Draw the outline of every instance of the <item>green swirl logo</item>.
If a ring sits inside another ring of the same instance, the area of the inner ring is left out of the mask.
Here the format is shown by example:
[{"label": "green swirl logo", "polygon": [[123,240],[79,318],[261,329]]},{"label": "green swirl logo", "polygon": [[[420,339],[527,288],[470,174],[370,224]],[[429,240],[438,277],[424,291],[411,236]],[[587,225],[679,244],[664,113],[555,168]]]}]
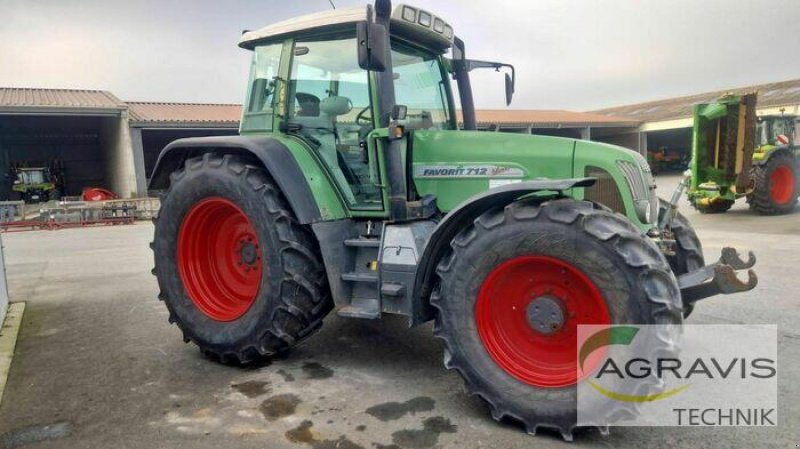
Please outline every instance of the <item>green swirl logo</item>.
[{"label": "green swirl logo", "polygon": [[[584,370],[584,363],[589,356],[596,351],[604,347],[614,345],[622,345],[629,346],[634,340],[640,329],[634,326],[615,326],[597,331],[584,341],[579,350],[579,366],[582,373]],[[616,392],[605,388],[592,380],[588,380],[589,385],[599,393],[614,400],[625,402],[651,402],[664,399],[678,394],[689,388],[689,385],[685,385],[658,393],[649,395],[633,395]]]}]

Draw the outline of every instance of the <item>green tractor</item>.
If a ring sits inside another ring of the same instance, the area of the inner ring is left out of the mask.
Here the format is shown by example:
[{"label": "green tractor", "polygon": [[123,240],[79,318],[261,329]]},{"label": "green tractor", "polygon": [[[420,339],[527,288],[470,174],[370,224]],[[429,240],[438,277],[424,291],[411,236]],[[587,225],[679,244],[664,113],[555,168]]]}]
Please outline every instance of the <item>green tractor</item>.
[{"label": "green tractor", "polygon": [[[462,374],[469,392],[487,401],[495,419],[514,417],[530,432],[553,427],[569,440],[576,425],[576,334],[578,324],[681,324],[697,299],[749,289],[756,285],[754,272],[742,283],[734,271],[752,266],[727,249],[718,263],[705,266],[699,239],[673,203],[659,201],[647,162],[640,154],[620,147],[565,138],[477,131],[469,72],[482,68],[505,70],[505,99],[510,102],[515,87],[513,67],[507,64],[466,59],[464,43],[444,19],[419,8],[377,0],[375,5],[334,10],[286,21],[243,34],[239,46],[254,53],[239,136],[180,139],[162,149],[149,186],[162,197],[153,240],[155,275],[171,321],[210,358],[224,363],[247,364],[285,351],[317,332],[330,310],[347,319],[378,319],[384,314],[403,314],[411,327],[435,320],[433,333],[446,344],[444,365]],[[459,127],[451,78],[456,81],[463,117],[463,130]]]},{"label": "green tractor", "polygon": [[753,166],[751,173],[754,189],[748,193],[747,198],[750,208],[760,213],[769,215],[789,213],[795,209],[800,191],[800,178],[798,174],[800,170],[799,149],[795,141],[795,130],[797,115],[766,115],[758,117],[757,143],[753,156]]},{"label": "green tractor", "polygon": [[11,189],[17,197],[27,203],[38,203],[59,199],[62,185],[59,167],[57,163],[54,163],[46,167],[38,167],[14,166],[11,170],[11,179],[13,180]]},{"label": "green tractor", "polygon": [[772,215],[790,213],[795,209],[800,191],[798,187],[798,169],[796,151],[794,145],[795,117],[790,115],[756,116],[757,95],[753,93],[744,95],[727,95],[712,103],[695,105],[694,120],[692,160],[688,174],[690,178],[687,195],[692,205],[702,213],[719,213],[728,211],[738,198],[745,197],[751,209],[761,214]]}]

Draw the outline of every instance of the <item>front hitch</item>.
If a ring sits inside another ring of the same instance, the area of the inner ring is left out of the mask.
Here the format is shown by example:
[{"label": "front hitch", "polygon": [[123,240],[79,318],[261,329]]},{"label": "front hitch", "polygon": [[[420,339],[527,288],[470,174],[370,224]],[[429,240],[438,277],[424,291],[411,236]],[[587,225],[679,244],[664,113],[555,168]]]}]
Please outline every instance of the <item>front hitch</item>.
[{"label": "front hitch", "polygon": [[[756,263],[755,255],[751,252],[748,253],[748,261],[742,260],[734,248],[727,247],[722,250],[721,258],[715,263],[685,274],[678,277],[684,307],[690,307],[695,301],[720,294],[728,294],[749,291],[757,285],[758,280],[755,272],[751,269]],[[737,277],[736,270],[743,270],[748,269],[748,282],[743,282]]]},{"label": "front hitch", "polygon": [[658,220],[658,228],[663,231],[668,229],[672,222],[678,208],[679,203],[685,189],[689,186],[691,179],[691,175],[688,169],[681,180],[681,181],[673,192],[671,199],[665,212]]}]

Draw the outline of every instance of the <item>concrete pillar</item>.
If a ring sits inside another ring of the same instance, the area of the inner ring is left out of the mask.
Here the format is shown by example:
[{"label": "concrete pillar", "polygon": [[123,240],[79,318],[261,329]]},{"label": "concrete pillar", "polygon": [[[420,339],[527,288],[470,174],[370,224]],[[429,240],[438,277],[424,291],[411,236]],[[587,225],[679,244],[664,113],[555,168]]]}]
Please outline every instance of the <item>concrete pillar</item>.
[{"label": "concrete pillar", "polygon": [[136,184],[136,192],[139,197],[147,197],[147,175],[144,161],[142,135],[142,129],[131,127],[129,130],[131,143],[131,150],[133,155]]},{"label": "concrete pillar", "polygon": [[106,165],[107,181],[109,189],[121,198],[130,198],[137,195],[137,184],[135,166],[127,110],[123,110],[118,117],[109,118],[110,122],[104,130],[104,145],[106,153]]},{"label": "concrete pillar", "polygon": [[642,131],[638,131],[639,137],[639,141],[638,150],[640,154],[646,157],[647,155],[647,136],[646,132]]}]

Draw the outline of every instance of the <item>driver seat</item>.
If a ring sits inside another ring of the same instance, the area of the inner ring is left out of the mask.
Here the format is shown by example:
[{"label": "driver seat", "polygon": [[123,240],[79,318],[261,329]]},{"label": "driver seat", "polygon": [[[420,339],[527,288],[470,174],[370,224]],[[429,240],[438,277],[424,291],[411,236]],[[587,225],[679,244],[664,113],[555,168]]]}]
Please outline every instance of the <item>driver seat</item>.
[{"label": "driver seat", "polygon": [[298,92],[294,95],[300,106],[300,110],[296,113],[295,121],[303,126],[304,133],[319,141],[320,145],[317,151],[331,171],[336,181],[341,187],[348,201],[354,204],[355,198],[352,188],[340,166],[340,160],[337,149],[339,138],[336,127],[336,117],[346,114],[352,110],[352,103],[349,98],[341,96],[330,96],[321,100],[317,97],[307,93]]}]

